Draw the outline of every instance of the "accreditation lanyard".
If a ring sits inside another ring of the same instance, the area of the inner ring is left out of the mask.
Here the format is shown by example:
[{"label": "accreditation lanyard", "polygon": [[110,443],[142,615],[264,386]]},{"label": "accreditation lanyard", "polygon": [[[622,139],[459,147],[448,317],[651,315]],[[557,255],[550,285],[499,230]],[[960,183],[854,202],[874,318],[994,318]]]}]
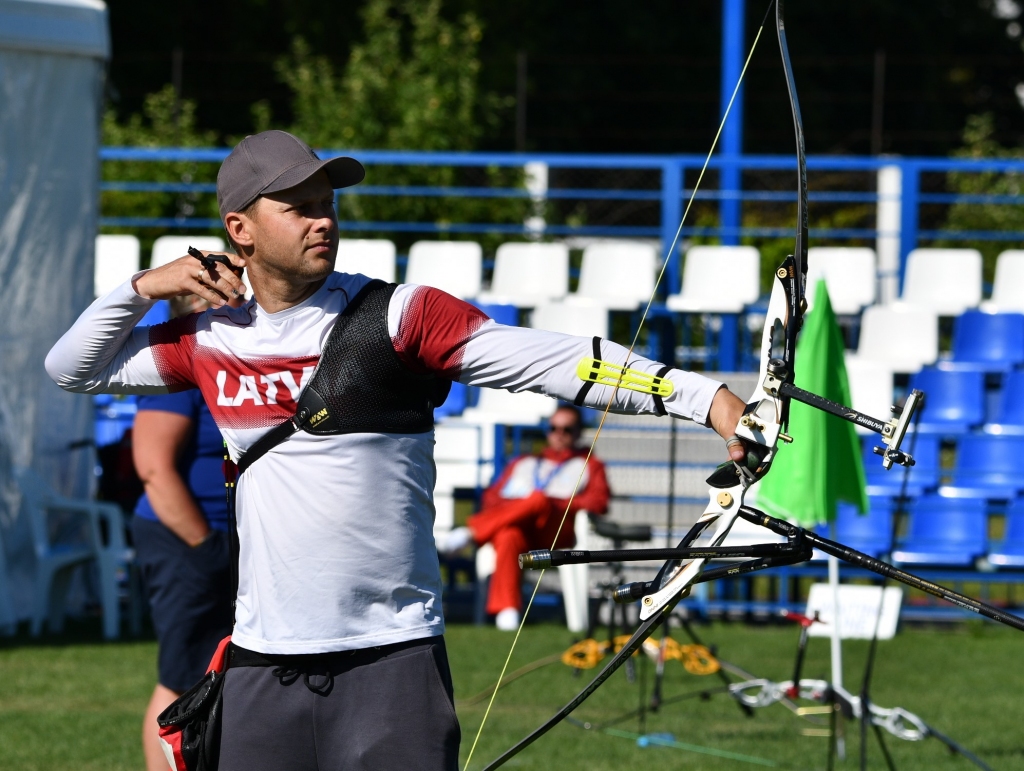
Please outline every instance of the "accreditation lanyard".
[{"label": "accreditation lanyard", "polygon": [[568,458],[555,464],[549,473],[542,477],[541,474],[541,466],[545,459],[538,457],[534,470],[534,490],[545,492],[547,487],[563,466],[569,459]]}]

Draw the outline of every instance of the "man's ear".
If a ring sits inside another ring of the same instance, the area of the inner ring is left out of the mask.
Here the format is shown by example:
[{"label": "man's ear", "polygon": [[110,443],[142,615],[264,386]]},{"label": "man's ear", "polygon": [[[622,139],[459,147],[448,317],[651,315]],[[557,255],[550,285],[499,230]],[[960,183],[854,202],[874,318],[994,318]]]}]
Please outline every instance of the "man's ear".
[{"label": "man's ear", "polygon": [[229,212],[224,219],[225,228],[230,239],[233,243],[241,247],[249,247],[253,246],[254,242],[252,231],[252,222],[250,218],[243,214],[236,212]]}]

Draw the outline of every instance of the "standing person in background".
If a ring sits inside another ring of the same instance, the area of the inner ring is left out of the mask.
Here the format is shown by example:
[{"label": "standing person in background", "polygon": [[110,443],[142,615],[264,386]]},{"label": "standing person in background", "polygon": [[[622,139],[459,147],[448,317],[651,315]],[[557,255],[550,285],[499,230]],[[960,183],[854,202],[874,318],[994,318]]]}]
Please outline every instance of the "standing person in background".
[{"label": "standing person in background", "polygon": [[[546,446],[540,454],[521,456],[512,461],[483,494],[481,511],[468,520],[468,527],[452,529],[442,550],[455,551],[472,541],[479,545],[491,542],[496,552],[495,571],[490,580],[486,611],[495,616],[496,625],[500,630],[511,631],[518,629],[522,604],[520,554],[532,549],[572,547],[574,540],[573,515],[579,511],[602,515],[607,511],[610,493],[603,464],[593,455],[587,463],[587,451],[577,447],[582,429],[581,412],[573,406],[561,405],[549,420]],[[559,532],[567,505],[570,510]],[[580,489],[573,495],[578,480]]]},{"label": "standing person in background", "polygon": [[[146,491],[136,504],[133,526],[134,543],[148,595],[159,647],[158,679],[143,720],[142,741],[148,771],[166,771],[169,765],[159,743],[157,716],[178,696],[201,679],[220,640],[230,634],[232,623],[227,510],[223,471],[223,439],[198,388],[176,393],[140,397],[134,428],[133,455],[136,469]],[[209,303],[193,294],[171,300],[174,317],[205,311]]]}]

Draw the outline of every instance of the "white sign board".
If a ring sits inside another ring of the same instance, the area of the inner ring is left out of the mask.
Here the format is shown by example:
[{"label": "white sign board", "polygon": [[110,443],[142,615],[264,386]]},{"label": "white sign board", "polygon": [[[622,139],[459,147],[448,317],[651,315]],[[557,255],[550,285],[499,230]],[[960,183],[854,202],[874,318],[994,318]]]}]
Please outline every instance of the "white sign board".
[{"label": "white sign board", "polygon": [[[879,639],[892,639],[896,631],[902,598],[902,590],[898,587],[889,587],[884,590],[884,602],[882,588],[873,586],[840,585],[838,589],[840,610],[839,619],[840,639],[872,639],[877,621]],[[831,637],[834,617],[834,588],[825,582],[812,585],[808,599],[806,615],[812,618],[817,611],[820,621],[809,626],[809,635],[813,637]],[[882,606],[881,620],[878,616],[880,602]]]}]

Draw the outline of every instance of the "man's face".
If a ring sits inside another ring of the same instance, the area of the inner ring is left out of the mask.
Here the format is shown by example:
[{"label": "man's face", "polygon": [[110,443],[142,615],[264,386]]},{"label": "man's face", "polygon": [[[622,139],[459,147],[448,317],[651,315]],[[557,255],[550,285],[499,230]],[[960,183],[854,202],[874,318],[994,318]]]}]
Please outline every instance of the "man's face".
[{"label": "man's face", "polygon": [[547,437],[548,447],[554,450],[564,451],[575,447],[580,435],[580,426],[576,414],[570,410],[558,409],[550,419]]},{"label": "man's face", "polygon": [[249,222],[254,245],[253,262],[269,274],[275,274],[292,282],[313,282],[323,280],[334,270],[338,247],[338,229],[333,190],[325,172],[321,171],[299,185],[280,192],[265,195],[260,199],[254,216]]}]

